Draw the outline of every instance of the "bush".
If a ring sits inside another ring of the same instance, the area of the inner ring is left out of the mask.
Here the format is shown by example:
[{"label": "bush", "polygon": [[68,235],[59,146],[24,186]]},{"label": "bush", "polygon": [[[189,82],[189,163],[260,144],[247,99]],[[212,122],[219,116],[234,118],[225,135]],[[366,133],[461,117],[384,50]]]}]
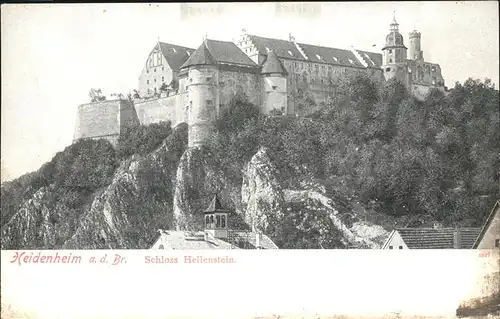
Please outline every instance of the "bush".
[{"label": "bush", "polygon": [[120,134],[117,149],[118,158],[122,159],[130,156],[136,154],[144,155],[152,151],[161,145],[161,144],[172,132],[171,124],[169,120],[168,122],[161,122],[148,125],[142,125],[138,127],[127,128]]}]

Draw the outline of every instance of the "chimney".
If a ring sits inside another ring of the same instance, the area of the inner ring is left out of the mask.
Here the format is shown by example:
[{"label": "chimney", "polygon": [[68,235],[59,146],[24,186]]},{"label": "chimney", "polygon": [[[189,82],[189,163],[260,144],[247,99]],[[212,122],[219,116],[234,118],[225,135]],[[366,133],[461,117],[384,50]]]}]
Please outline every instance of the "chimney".
[{"label": "chimney", "polygon": [[256,249],[261,249],[261,245],[260,244],[261,240],[261,236],[260,232],[256,232]]},{"label": "chimney", "polygon": [[461,247],[461,242],[460,231],[458,227],[456,227],[454,233],[453,232],[454,238],[453,237],[454,245],[453,249],[460,249]]}]

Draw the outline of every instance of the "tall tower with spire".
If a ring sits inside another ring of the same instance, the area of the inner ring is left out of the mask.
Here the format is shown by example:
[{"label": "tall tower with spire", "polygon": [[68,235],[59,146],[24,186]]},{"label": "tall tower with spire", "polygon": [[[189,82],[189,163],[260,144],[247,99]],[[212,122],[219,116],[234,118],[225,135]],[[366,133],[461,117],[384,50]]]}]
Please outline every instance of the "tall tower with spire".
[{"label": "tall tower with spire", "polygon": [[390,32],[386,37],[386,41],[385,45],[382,49],[383,53],[383,63],[382,67],[386,81],[394,77],[405,85],[407,81],[407,69],[406,65],[407,57],[407,49],[404,44],[403,37],[399,31],[399,25],[396,20],[394,12],[392,23],[390,25]]}]

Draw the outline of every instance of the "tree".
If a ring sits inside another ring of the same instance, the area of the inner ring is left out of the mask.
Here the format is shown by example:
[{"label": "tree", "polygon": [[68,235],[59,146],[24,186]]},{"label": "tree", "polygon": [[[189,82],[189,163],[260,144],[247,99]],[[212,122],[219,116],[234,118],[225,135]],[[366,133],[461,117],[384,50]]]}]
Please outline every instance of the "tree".
[{"label": "tree", "polygon": [[106,97],[102,95],[102,92],[100,88],[97,89],[91,88],[89,92],[89,97],[91,98],[91,102],[93,103],[97,102],[101,102],[106,100]]}]

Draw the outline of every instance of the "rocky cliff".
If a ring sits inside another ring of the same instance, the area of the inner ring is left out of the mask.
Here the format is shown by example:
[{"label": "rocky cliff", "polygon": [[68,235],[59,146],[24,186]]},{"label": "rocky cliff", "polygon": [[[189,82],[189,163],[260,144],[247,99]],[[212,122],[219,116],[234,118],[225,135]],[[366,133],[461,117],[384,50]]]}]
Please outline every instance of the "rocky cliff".
[{"label": "rocky cliff", "polygon": [[264,148],[259,149],[243,169],[241,182],[237,182],[211,161],[210,155],[197,148],[187,148],[187,125],[178,125],[163,143],[153,151],[144,155],[136,155],[120,160],[107,185],[91,191],[72,189],[78,199],[77,204],[60,199],[61,187],[54,183],[39,188],[24,200],[10,217],[2,222],[2,249],[119,249],[124,248],[139,249],[148,248],[154,239],[158,229],[175,229],[198,230],[203,228],[202,212],[207,206],[213,194],[218,193],[223,205],[232,211],[229,224],[232,228],[261,230],[274,240],[280,248],[379,248],[389,233],[380,226],[366,221],[354,210],[329,197],[321,183],[311,184],[302,180],[297,184],[303,186],[290,190],[279,183],[279,172]]}]

